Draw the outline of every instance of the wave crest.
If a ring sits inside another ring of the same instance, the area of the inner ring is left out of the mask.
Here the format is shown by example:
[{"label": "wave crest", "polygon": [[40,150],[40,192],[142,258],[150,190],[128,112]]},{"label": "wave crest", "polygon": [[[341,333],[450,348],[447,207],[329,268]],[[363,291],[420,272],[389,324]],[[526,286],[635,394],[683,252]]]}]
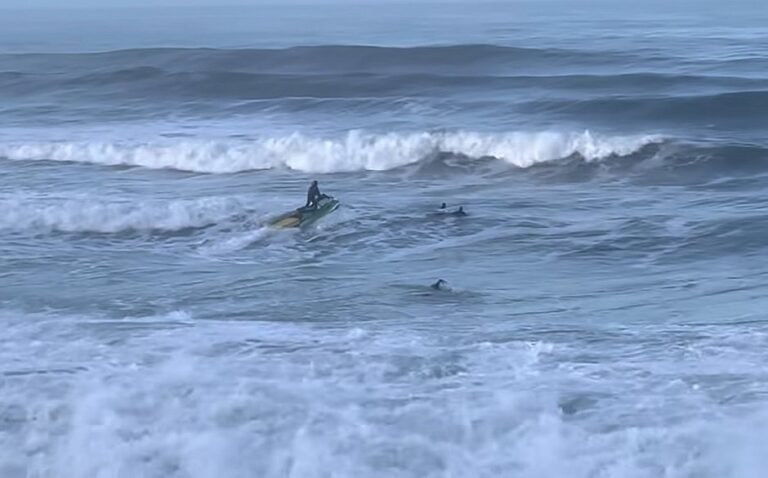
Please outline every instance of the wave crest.
[{"label": "wave crest", "polygon": [[311,173],[330,173],[360,171],[386,171],[416,163],[436,153],[447,153],[474,158],[495,158],[520,168],[577,155],[588,161],[632,154],[646,145],[662,141],[658,136],[597,136],[587,131],[578,133],[544,132],[479,133],[475,132],[433,132],[370,134],[354,131],[342,137],[329,139],[312,137],[297,133],[284,136],[263,138],[247,141],[221,140],[197,140],[138,142],[56,142],[21,144],[0,144],[0,157],[13,160],[43,160],[81,162],[114,166],[118,165],[208,173],[226,173],[281,168]]}]

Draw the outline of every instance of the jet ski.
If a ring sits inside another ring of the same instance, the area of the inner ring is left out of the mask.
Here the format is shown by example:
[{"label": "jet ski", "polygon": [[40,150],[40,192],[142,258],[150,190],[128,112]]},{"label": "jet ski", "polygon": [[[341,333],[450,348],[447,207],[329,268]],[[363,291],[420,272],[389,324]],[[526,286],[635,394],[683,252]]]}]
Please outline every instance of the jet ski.
[{"label": "jet ski", "polygon": [[269,226],[277,228],[299,228],[308,226],[316,222],[323,217],[333,212],[340,206],[340,202],[336,199],[330,196],[323,196],[317,203],[316,207],[312,208],[303,207],[280,215],[269,221]]}]

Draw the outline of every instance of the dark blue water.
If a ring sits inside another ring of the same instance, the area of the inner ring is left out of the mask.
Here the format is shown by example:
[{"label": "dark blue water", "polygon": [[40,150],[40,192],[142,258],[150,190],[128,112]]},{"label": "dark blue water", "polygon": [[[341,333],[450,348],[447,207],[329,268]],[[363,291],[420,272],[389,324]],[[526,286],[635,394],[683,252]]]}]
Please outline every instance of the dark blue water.
[{"label": "dark blue water", "polygon": [[[522,1],[241,7],[2,10],[0,21],[0,477],[422,477],[761,478],[768,466],[762,447],[768,416],[766,286],[768,174],[768,8],[758,2],[621,5],[617,2]],[[302,204],[312,178],[343,206],[307,230],[279,231],[265,226],[270,218]],[[464,218],[437,213],[441,202],[468,211]],[[440,277],[449,283],[444,291],[428,287]]]}]

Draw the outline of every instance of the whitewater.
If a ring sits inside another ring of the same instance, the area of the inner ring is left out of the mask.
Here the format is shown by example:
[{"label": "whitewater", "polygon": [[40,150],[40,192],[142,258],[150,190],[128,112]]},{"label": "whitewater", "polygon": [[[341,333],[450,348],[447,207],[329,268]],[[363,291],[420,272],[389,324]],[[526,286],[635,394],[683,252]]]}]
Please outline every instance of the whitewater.
[{"label": "whitewater", "polygon": [[[768,10],[748,1],[632,5],[594,0],[575,6],[563,1],[359,3],[335,0],[308,6],[36,8],[0,8],[0,478],[307,478],[386,477],[763,478],[768,467],[764,446],[768,416],[768,267],[768,212]],[[308,229],[278,230],[267,226],[272,218],[303,205],[312,179],[342,206]],[[442,203],[467,210],[467,217],[440,213]]]},{"label": "whitewater", "polygon": [[614,155],[626,156],[661,139],[652,136],[640,137],[595,137],[588,131],[577,133],[544,132],[532,133],[483,134],[470,132],[441,133],[381,134],[366,134],[353,131],[340,138],[327,139],[310,137],[297,133],[289,135],[248,140],[158,140],[150,142],[55,142],[14,144],[10,142],[0,146],[0,155],[6,159],[24,161],[42,160],[117,165],[207,173],[226,173],[281,168],[310,173],[326,173],[364,171],[385,171],[416,163],[436,154],[443,153],[477,159],[491,157],[505,161],[520,168],[577,155],[587,160],[597,160]]}]

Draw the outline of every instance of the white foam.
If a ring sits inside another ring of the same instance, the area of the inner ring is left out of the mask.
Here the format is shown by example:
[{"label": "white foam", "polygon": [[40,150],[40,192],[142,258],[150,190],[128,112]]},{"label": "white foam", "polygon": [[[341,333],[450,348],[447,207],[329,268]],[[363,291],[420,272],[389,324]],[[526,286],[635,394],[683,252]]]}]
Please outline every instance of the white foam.
[{"label": "white foam", "polygon": [[418,162],[433,153],[440,151],[475,157],[494,157],[523,168],[539,163],[559,159],[578,154],[589,161],[602,159],[610,156],[631,154],[648,144],[661,141],[659,136],[603,136],[585,132],[570,133],[558,132],[514,132],[506,133],[440,132],[370,134],[358,131],[353,131],[341,137],[329,138],[311,137],[299,133],[248,140],[216,139],[206,140],[200,139],[136,141],[99,141],[0,143],[0,157],[16,160],[42,160],[67,161],[111,165],[124,165],[208,173],[229,173],[252,170],[283,168],[313,173],[349,172],[363,170],[378,171],[389,170]]},{"label": "white foam", "polygon": [[199,250],[203,255],[210,255],[225,254],[241,250],[247,247],[257,241],[268,236],[272,231],[267,227],[261,227],[256,229],[240,232],[216,242],[202,246]]},{"label": "white foam", "polygon": [[[752,379],[731,388],[725,396],[738,398],[748,390],[763,391],[764,379],[751,365],[765,361],[764,341],[745,331],[730,340],[712,328],[712,338],[695,341],[705,359],[676,354],[674,347],[665,348],[657,358],[639,354],[615,361],[585,361],[571,354],[584,352],[581,344],[506,341],[476,341],[462,334],[457,343],[447,334],[432,338],[391,324],[363,330],[354,322],[349,328],[266,321],[196,321],[188,327],[150,327],[140,330],[101,327],[103,318],[20,313],[0,310],[4,333],[0,338],[2,373],[28,373],[4,376],[0,383],[0,471],[3,477],[110,478],[141,476],[149,478],[280,477],[463,477],[511,475],[527,478],[566,476],[577,478],[704,477],[762,477],[768,463],[760,445],[768,419],[765,403],[758,395],[743,404],[684,387],[669,387],[671,377],[687,377],[712,392],[711,364]],[[181,311],[146,319],[149,323],[190,322],[191,316]],[[589,399],[565,413],[560,404],[581,396]]]},{"label": "white foam", "polygon": [[238,200],[230,198],[208,198],[193,200],[120,202],[105,202],[103,198],[88,198],[48,199],[17,196],[0,198],[0,229],[15,230],[42,230],[68,232],[88,232],[111,233],[132,230],[148,231],[153,230],[171,231],[208,225],[244,210],[244,206]]}]

